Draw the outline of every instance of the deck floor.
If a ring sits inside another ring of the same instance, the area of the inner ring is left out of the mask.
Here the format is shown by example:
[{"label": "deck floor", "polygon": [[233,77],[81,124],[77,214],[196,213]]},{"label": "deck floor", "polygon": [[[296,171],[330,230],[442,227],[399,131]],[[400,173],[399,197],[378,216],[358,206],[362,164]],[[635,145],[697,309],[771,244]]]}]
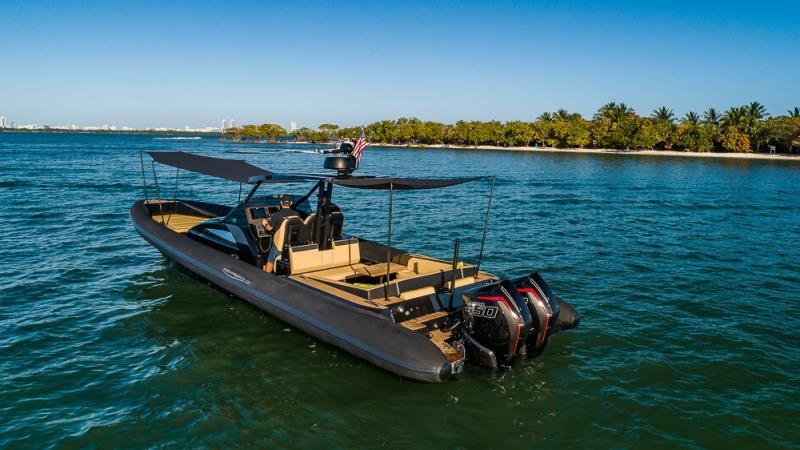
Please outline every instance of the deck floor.
[{"label": "deck floor", "polygon": [[168,228],[179,233],[185,233],[194,226],[208,219],[208,217],[182,214],[175,213],[171,214],[153,214],[152,219],[159,223],[165,223]]}]

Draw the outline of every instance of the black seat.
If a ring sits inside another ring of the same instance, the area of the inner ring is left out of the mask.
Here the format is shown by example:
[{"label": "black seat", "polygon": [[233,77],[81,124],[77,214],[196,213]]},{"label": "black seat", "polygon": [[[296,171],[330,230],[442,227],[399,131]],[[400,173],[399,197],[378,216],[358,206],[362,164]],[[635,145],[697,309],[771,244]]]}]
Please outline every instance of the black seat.
[{"label": "black seat", "polygon": [[303,222],[298,216],[289,216],[284,219],[278,228],[274,233],[272,237],[272,244],[278,252],[278,258],[280,258],[282,254],[289,246],[297,244],[299,241],[300,232],[303,226]]},{"label": "black seat", "polygon": [[302,236],[304,228],[304,224],[302,220],[295,216],[288,217],[284,220],[285,226],[284,243],[281,250],[285,250],[290,246],[299,245],[297,244],[303,243]]},{"label": "black seat", "polygon": [[303,221],[303,225],[300,232],[298,239],[298,244],[307,244],[312,242],[314,233],[314,228],[316,224],[316,214],[311,213]]},{"label": "black seat", "polygon": [[329,220],[329,229],[331,234],[332,240],[336,241],[342,239],[343,227],[344,218],[342,213],[338,211],[335,211],[330,213]]}]

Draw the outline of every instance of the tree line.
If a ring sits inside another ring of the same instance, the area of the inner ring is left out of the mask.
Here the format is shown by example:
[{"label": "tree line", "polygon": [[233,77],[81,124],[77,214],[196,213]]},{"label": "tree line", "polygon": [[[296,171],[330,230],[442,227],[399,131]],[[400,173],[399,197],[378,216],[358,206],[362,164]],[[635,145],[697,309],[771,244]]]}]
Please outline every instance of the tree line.
[{"label": "tree line", "polygon": [[[341,128],[333,123],[322,124],[317,129],[301,128],[290,134],[297,140],[311,142],[326,142],[336,139],[356,139],[363,128],[368,142],[375,143],[410,145],[429,145],[527,147],[642,149],[670,150],[704,152],[764,152],[774,145],[776,152],[789,153],[800,149],[800,107],[796,107],[779,116],[772,117],[759,102],[730,108],[722,113],[711,107],[701,114],[691,111],[678,118],[672,109],[662,106],[643,117],[626,104],[612,102],[604,105],[589,119],[563,109],[543,113],[532,122],[520,121],[503,122],[495,121],[458,121],[454,125],[411,118],[377,121],[363,127]],[[274,141],[290,135],[285,129],[276,124],[261,124],[226,130],[226,134],[237,140],[267,139]]]}]

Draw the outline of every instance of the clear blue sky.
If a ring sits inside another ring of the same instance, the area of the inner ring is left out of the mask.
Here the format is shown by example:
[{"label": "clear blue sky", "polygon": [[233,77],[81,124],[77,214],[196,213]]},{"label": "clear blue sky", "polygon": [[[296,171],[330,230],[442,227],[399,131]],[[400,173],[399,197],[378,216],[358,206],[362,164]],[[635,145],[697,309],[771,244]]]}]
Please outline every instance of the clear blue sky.
[{"label": "clear blue sky", "polygon": [[589,116],[607,101],[623,101],[645,115],[663,103],[679,114],[712,106],[722,109],[758,99],[775,115],[800,104],[800,1],[659,1],[395,2],[204,2],[53,2],[5,0],[0,7],[0,113],[19,123],[151,126],[219,126],[220,118],[236,118],[238,123],[275,122],[287,126],[290,120],[312,128],[327,120],[345,126],[404,116],[449,122],[457,120],[530,120],[544,111],[561,107]]}]

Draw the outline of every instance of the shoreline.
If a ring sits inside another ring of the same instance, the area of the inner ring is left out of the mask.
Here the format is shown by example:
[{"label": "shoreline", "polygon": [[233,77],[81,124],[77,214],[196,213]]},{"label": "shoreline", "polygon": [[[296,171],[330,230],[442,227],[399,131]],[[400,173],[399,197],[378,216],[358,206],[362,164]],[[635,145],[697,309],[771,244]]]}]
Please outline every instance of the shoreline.
[{"label": "shoreline", "polygon": [[509,147],[481,145],[476,147],[472,146],[448,146],[440,144],[423,145],[383,144],[372,143],[368,144],[373,147],[444,150],[494,151],[530,152],[543,153],[599,154],[625,155],[632,156],[656,156],[679,157],[714,158],[733,159],[762,160],[793,161],[800,162],[800,155],[749,153],[695,152],[691,152],[664,150],[632,150],[572,148],[534,147]]}]

